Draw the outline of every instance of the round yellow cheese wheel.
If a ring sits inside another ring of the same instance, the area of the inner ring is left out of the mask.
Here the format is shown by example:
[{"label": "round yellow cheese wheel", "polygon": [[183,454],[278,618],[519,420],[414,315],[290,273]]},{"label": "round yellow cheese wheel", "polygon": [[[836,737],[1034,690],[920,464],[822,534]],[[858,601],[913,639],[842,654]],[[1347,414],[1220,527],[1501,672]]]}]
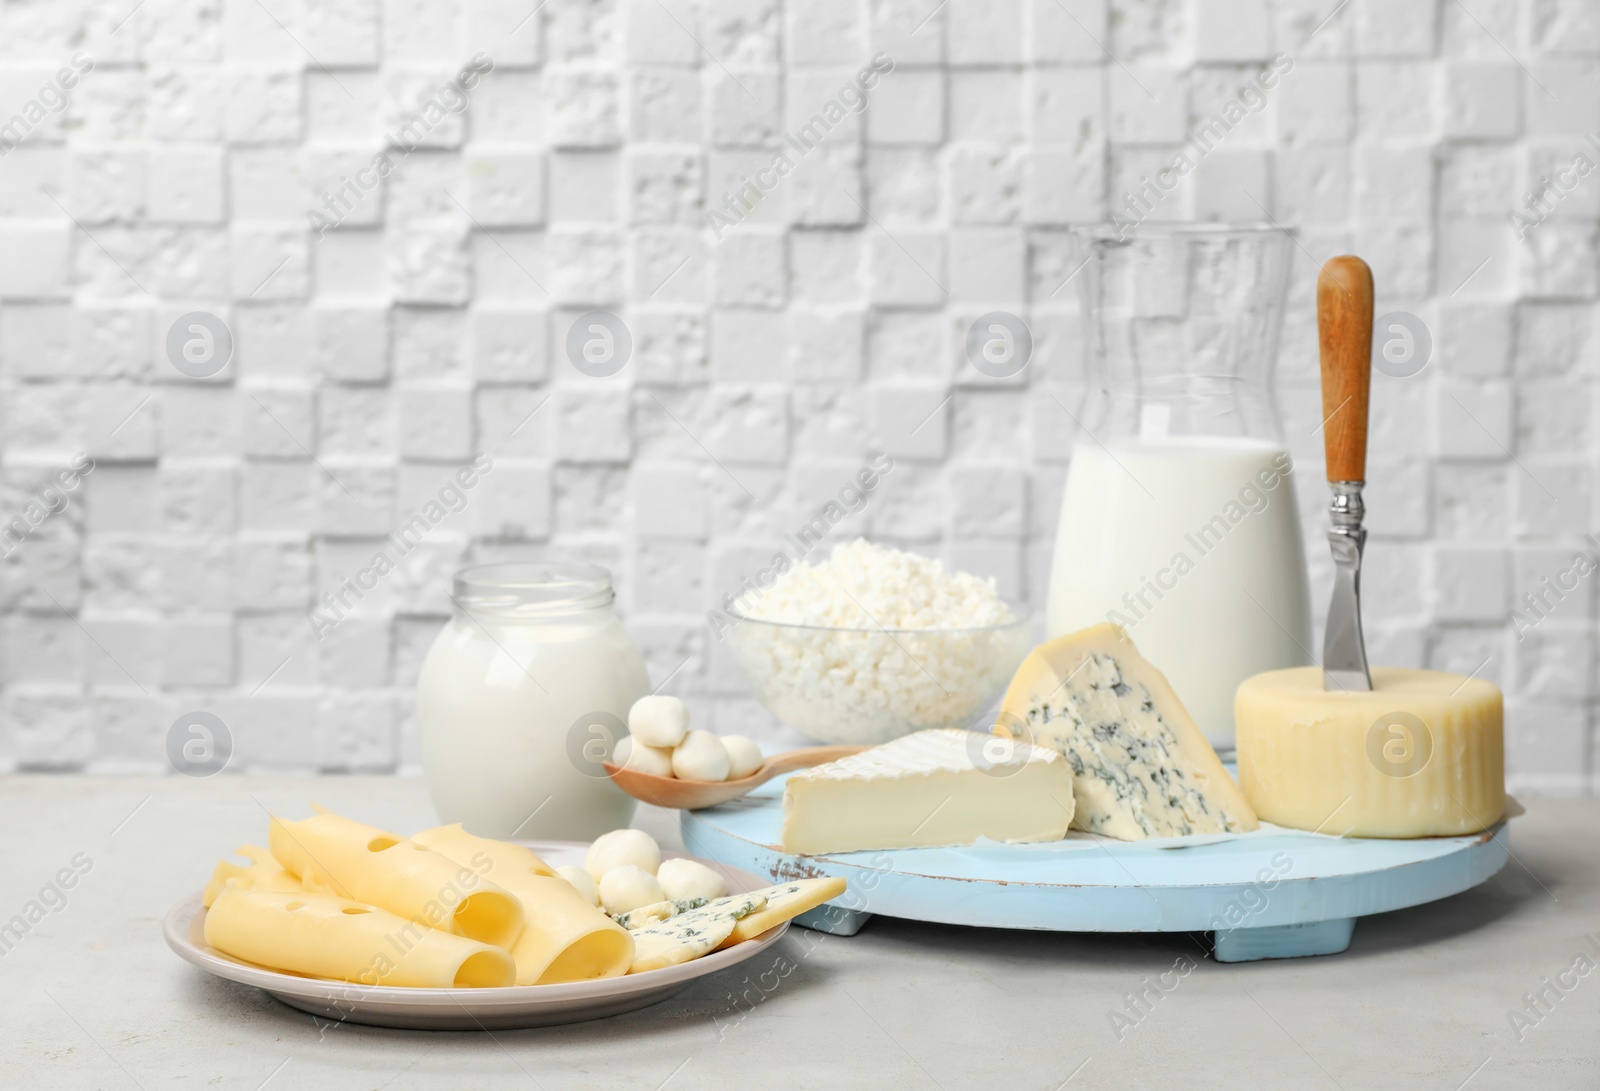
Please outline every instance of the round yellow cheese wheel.
[{"label": "round yellow cheese wheel", "polygon": [[1282,826],[1345,836],[1400,838],[1474,833],[1492,825],[1504,815],[1503,700],[1500,690],[1488,681],[1449,673],[1405,668],[1372,668],[1372,692],[1326,691],[1320,667],[1304,667],[1265,672],[1244,680],[1235,697],[1237,761],[1241,788],[1261,820]]}]

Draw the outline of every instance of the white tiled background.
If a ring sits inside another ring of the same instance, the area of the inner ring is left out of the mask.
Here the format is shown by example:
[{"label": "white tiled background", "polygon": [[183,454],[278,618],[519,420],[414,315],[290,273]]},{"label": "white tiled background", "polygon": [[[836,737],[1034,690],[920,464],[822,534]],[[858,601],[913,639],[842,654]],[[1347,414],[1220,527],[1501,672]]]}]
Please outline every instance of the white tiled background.
[{"label": "white tiled background", "polygon": [[[233,727],[241,768],[391,769],[415,764],[410,691],[454,568],[470,558],[578,553],[616,568],[626,618],[653,666],[714,728],[749,731],[760,715],[704,623],[704,611],[766,560],[878,445],[897,463],[857,527],[997,578],[1005,592],[1039,604],[1073,425],[1051,396],[1075,406],[1082,361],[1063,225],[1104,216],[1278,52],[1295,62],[1276,90],[1161,207],[1160,217],[1276,218],[1301,229],[1279,387],[1308,519],[1323,519],[1311,291],[1317,261],[1350,249],[1372,262],[1382,310],[1414,311],[1433,329],[1435,359],[1415,378],[1375,380],[1367,609],[1376,659],[1482,673],[1509,692],[1512,781],[1522,789],[1581,794],[1596,787],[1593,578],[1520,642],[1507,615],[1594,530],[1598,175],[1584,180],[1520,243],[1506,217],[1540,176],[1600,148],[1600,12],[1591,0],[1167,0],[751,0],[405,0],[36,0],[0,6],[0,123],[16,115],[79,50],[95,68],[0,161],[0,369],[5,519],[23,512],[41,479],[84,449],[97,461],[85,483],[0,566],[0,767],[163,769],[166,727],[183,711],[208,708]],[[418,552],[325,641],[314,641],[306,610],[481,449],[496,468]],[[880,50],[895,61],[865,113],[834,133],[719,243],[701,215]],[[462,115],[447,117],[320,241],[305,216],[478,50],[495,62]],[[988,381],[960,357],[966,324],[992,308],[1027,313],[1039,348],[1020,380]],[[197,309],[223,316],[237,339],[233,362],[214,379],[185,379],[162,348],[174,317]],[[581,375],[561,348],[573,317],[596,307],[625,316],[635,356],[614,379]],[[1328,569],[1316,534],[1311,551],[1320,613]]]}]

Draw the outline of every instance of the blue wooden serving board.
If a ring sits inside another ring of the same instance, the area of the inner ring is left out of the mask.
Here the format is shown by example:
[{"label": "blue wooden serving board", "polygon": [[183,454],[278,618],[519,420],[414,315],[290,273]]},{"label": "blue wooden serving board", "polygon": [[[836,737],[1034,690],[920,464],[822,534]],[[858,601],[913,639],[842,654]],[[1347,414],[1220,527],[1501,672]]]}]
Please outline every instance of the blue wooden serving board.
[{"label": "blue wooden serving board", "polygon": [[1271,828],[1249,835],[1178,847],[1077,837],[1060,842],[1024,845],[983,842],[973,846],[798,856],[784,853],[780,845],[782,778],[731,804],[680,814],[682,836],[689,852],[781,881],[820,875],[843,876],[849,883],[846,895],[796,920],[799,925],[838,934],[852,935],[874,914],[958,925],[1092,932],[1213,932],[1215,957],[1221,962],[1335,953],[1348,948],[1356,917],[1434,901],[1482,884],[1507,862],[1509,836],[1506,822],[1471,836],[1401,840],[1337,838]]}]

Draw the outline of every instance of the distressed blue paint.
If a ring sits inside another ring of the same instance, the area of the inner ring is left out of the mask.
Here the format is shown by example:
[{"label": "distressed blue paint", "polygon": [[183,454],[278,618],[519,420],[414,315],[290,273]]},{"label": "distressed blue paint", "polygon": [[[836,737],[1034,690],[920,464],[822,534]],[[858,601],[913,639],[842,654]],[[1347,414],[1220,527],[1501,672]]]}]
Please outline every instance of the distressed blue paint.
[{"label": "distressed blue paint", "polygon": [[1218,962],[1236,962],[1339,953],[1350,947],[1356,918],[1338,918],[1311,922],[1267,927],[1242,927],[1216,933],[1212,956]]}]

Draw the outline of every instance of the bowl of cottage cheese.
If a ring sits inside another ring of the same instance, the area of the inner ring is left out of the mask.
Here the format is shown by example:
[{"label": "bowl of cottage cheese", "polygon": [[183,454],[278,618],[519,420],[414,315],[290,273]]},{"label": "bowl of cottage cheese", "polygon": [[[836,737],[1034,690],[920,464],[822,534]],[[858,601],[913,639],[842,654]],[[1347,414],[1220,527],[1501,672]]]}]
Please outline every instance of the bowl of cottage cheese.
[{"label": "bowl of cottage cheese", "polygon": [[820,564],[799,564],[778,575],[767,588],[747,592],[733,603],[727,635],[733,658],[759,699],[777,718],[813,740],[839,744],[876,744],[926,728],[988,727],[977,722],[998,697],[1033,644],[1030,617],[1000,598],[993,580],[949,570],[938,560],[859,539],[838,545]]}]

